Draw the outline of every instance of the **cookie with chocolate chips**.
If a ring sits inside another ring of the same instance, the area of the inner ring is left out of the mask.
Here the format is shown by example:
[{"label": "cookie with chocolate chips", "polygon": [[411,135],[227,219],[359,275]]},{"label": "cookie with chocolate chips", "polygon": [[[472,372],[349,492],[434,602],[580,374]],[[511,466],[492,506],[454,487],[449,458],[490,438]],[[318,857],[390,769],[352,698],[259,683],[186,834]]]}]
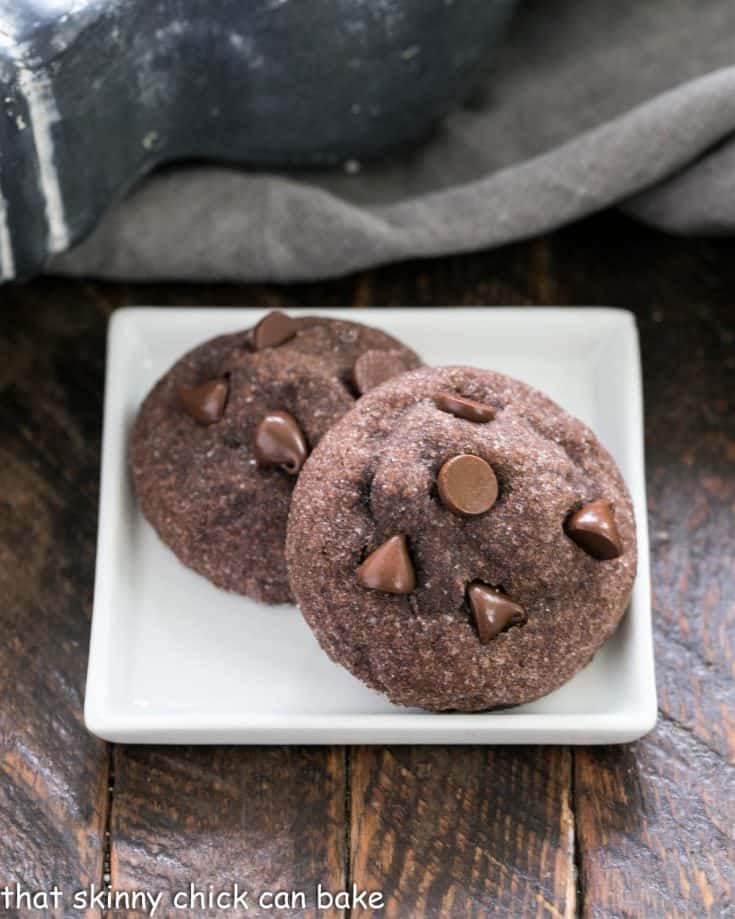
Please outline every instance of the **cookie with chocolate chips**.
[{"label": "cookie with chocolate chips", "polygon": [[[419,366],[418,356],[387,334],[357,323],[316,317],[291,317],[277,311],[269,314],[251,330],[212,339],[181,358],[155,386],[142,404],[132,435],[130,458],[133,479],[143,513],[181,561],[223,588],[274,604],[291,600],[284,557],[284,544],[291,493],[302,464],[330,426],[352,406],[361,392],[397,372]],[[370,373],[360,360],[369,354]]]},{"label": "cookie with chocolate chips", "polygon": [[368,394],[328,432],[306,462],[292,499],[286,550],[293,592],[311,628],[330,657],[397,704],[436,710],[477,711],[527,702],[551,692],[580,670],[615,629],[627,605],[636,570],[636,537],[632,503],[617,466],[590,430],[537,390],[497,373],[463,366],[406,372]]}]

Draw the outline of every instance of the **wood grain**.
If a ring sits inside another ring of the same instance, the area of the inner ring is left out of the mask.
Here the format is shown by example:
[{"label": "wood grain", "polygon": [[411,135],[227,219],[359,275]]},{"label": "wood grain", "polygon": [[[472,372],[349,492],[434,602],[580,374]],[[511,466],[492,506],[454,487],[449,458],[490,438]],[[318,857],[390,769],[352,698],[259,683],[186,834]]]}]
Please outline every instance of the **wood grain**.
[{"label": "wood grain", "polygon": [[735,769],[716,753],[702,745],[689,731],[665,717],[651,736],[631,747],[579,750],[576,755],[576,816],[581,858],[582,915],[593,917],[669,917],[732,916],[735,910],[735,847],[732,840],[735,821]]},{"label": "wood grain", "polygon": [[23,296],[19,301],[5,296],[0,321],[0,624],[4,639],[0,646],[2,701],[0,708],[0,885],[16,882],[33,891],[47,891],[56,883],[68,895],[93,882],[101,884],[107,797],[108,754],[105,745],[86,734],[81,715],[92,592],[100,426],[99,397],[102,386],[102,337],[104,318],[89,309],[70,309],[64,320],[38,303],[34,314],[22,307],[29,301]]},{"label": "wood grain", "polygon": [[[572,279],[571,299],[580,301],[597,281],[606,291],[624,287],[628,303],[636,310],[641,336],[646,407],[646,449],[656,654],[661,722],[651,735],[630,748],[576,751],[575,792],[583,916],[606,917],[735,915],[735,600],[735,318],[732,303],[735,281],[732,241],[723,242],[714,250],[701,243],[661,239],[636,229],[631,239],[619,241],[602,262],[599,240],[583,242],[572,252],[565,246],[556,252],[559,277]],[[588,262],[588,274],[568,274],[568,266]],[[614,277],[627,264],[621,280]]]},{"label": "wood grain", "polygon": [[274,286],[97,284],[49,279],[0,289],[0,621],[5,639],[0,650],[0,885],[17,879],[31,887],[78,886],[102,879],[109,751],[84,731],[81,712],[93,569],[106,314],[117,305],[138,303],[278,306],[605,303],[633,309],[641,331],[647,416],[647,458],[661,723],[649,737],[634,745],[599,749],[358,748],[346,758],[342,749],[199,749],[118,747],[115,752],[111,823],[112,884],[129,889],[244,878],[253,885],[338,886],[348,882],[385,891],[389,916],[735,916],[735,854],[733,801],[735,670],[735,323],[735,242],[674,239],[653,233],[619,216],[605,215],[538,240],[476,255],[399,265],[325,284]]},{"label": "wood grain", "polygon": [[[359,748],[352,753],[352,803],[351,880],[361,889],[382,891],[386,917],[575,916],[574,822],[571,807],[571,756],[568,750],[551,748],[413,747]],[[370,911],[355,910],[353,916],[370,915]]]},{"label": "wood grain", "polygon": [[116,747],[114,804],[112,814],[112,887],[116,890],[165,891],[165,905],[157,915],[202,916],[202,900],[192,901],[194,910],[172,910],[173,896],[192,883],[205,894],[210,885],[215,892],[231,890],[234,884],[251,892],[247,909],[228,909],[227,916],[274,915],[273,911],[258,908],[258,897],[265,891],[302,891],[306,896],[307,910],[278,910],[277,915],[313,916],[316,884],[332,892],[344,888],[346,856],[345,799],[345,758],[341,748],[250,747],[238,748],[164,748]]}]

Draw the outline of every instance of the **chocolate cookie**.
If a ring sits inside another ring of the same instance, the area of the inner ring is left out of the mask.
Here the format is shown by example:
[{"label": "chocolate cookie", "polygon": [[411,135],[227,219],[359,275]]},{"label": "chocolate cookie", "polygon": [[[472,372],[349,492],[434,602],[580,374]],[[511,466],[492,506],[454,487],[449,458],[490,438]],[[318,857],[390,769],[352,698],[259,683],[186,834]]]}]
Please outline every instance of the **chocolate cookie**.
[{"label": "chocolate cookie", "polygon": [[[155,386],[143,402],[132,435],[130,459],[134,483],[143,512],[163,539],[183,562],[221,587],[272,603],[290,601],[284,554],[286,524],[292,490],[303,461],[331,425],[352,406],[362,391],[393,374],[419,365],[417,356],[387,334],[356,323],[315,317],[292,318],[277,312],[267,315],[254,329],[209,340],[180,359]],[[367,355],[372,367],[368,374],[361,366]]]},{"label": "chocolate cookie", "polygon": [[630,498],[615,463],[588,428],[533,388],[497,373],[462,367],[417,370],[397,377],[364,397],[324,438],[306,462],[292,500],[286,549],[293,592],[311,628],[330,657],[395,703],[435,710],[477,711],[531,701],[555,689],[581,669],[616,628],[628,601],[636,570],[635,522]]}]

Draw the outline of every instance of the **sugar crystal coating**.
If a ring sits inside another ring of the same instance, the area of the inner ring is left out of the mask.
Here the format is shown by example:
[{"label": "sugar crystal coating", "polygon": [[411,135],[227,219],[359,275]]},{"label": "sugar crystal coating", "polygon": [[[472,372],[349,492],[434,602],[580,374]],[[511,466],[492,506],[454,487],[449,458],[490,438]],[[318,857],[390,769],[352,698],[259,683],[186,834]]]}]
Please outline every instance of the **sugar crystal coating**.
[{"label": "sugar crystal coating", "polygon": [[[309,447],[316,445],[329,427],[355,403],[350,377],[355,360],[367,350],[401,350],[415,366],[418,357],[390,336],[357,323],[311,317],[276,318],[260,325],[260,350],[254,347],[252,329],[212,339],[182,357],[155,385],[142,404],[131,439],[130,465],[141,509],[162,538],[184,563],[209,579],[217,586],[272,603],[291,601],[284,554],[286,524],[295,477],[284,468],[259,468],[255,456],[255,430],[267,414],[282,411],[292,416]],[[228,380],[228,393],[222,416],[216,423],[206,425],[194,420],[181,404],[180,389],[219,379]]]},{"label": "sugar crystal coating", "polygon": [[[292,588],[308,624],[329,656],[396,703],[436,710],[476,711],[526,702],[551,692],[581,669],[614,631],[627,605],[636,570],[635,524],[630,496],[613,460],[591,431],[540,392],[500,374],[464,367],[446,367],[405,373],[363,397],[324,437],[305,463],[293,496],[286,548]],[[487,512],[475,517],[460,516],[444,506],[436,490],[437,473],[449,457],[464,453],[482,457],[492,468],[498,480],[499,498]],[[354,574],[365,554],[398,532],[407,535],[416,576],[416,587],[409,595],[393,595],[361,587]],[[602,562],[581,551],[564,530],[571,511],[602,496],[613,502],[623,553],[617,558]],[[524,624],[506,628],[483,645],[466,591],[476,581],[500,591],[524,611]],[[497,409],[492,422],[477,425],[439,409],[434,398],[439,392],[454,392]]]}]

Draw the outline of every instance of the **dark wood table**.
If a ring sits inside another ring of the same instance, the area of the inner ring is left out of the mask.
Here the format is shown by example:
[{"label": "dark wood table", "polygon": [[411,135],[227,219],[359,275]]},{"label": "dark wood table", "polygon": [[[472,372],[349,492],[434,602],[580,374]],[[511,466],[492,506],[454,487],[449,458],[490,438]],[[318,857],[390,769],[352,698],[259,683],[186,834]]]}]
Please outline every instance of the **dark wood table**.
[{"label": "dark wood table", "polygon": [[[49,279],[1,289],[0,394],[0,656],[0,885],[19,883],[37,892],[58,885],[66,893],[111,879],[111,888],[174,891],[192,882],[224,891],[234,881],[251,890],[314,890],[318,882],[333,891],[351,885],[384,892],[387,916],[735,916],[735,242],[666,238],[615,215],[604,215],[538,240],[480,254],[393,266],[328,283],[296,286],[100,284]],[[647,424],[647,469],[660,718],[654,732],[636,744],[605,748],[360,747],[180,748],[109,746],[86,733],[82,711],[94,568],[106,323],[113,309],[130,303],[247,305],[606,304],[634,309],[642,338]],[[343,915],[367,915],[358,905]],[[288,910],[263,915],[306,915]]]}]

